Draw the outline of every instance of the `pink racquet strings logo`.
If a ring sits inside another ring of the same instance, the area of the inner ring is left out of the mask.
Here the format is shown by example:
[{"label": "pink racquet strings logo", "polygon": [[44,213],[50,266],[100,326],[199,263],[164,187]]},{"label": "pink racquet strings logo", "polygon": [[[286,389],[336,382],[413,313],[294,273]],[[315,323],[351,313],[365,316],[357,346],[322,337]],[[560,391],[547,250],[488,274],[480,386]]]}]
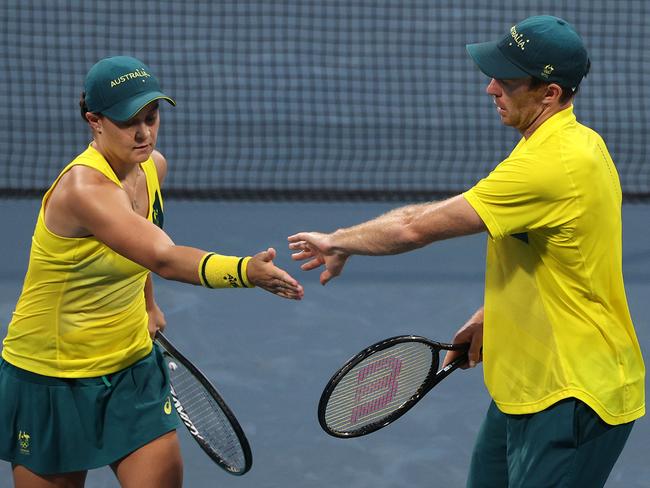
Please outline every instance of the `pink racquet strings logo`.
[{"label": "pink racquet strings logo", "polygon": [[[402,360],[397,357],[389,357],[380,359],[360,369],[357,374],[357,384],[355,392],[354,402],[357,404],[351,412],[350,423],[355,424],[361,419],[383,408],[391,402],[397,392],[398,386],[398,378],[401,370]],[[364,399],[381,391],[386,391],[381,396],[377,396],[360,404]],[[385,374],[377,379],[375,374],[385,369]]]}]

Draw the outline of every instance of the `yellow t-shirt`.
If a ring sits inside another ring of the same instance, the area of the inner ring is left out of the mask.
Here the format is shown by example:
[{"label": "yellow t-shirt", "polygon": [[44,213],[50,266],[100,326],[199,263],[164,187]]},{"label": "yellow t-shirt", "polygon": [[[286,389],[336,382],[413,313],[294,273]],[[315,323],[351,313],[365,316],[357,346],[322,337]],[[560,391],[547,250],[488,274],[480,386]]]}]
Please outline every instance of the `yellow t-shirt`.
[{"label": "yellow t-shirt", "polygon": [[644,414],[644,364],[628,308],[622,273],[621,189],[617,172],[603,140],[595,131],[577,122],[571,106],[548,119],[527,139],[522,138],[509,157],[464,195],[488,228],[484,334],[484,374],[487,388],[501,411],[513,414],[525,414],[540,411],[564,398],[575,397],[586,403],[608,424],[628,423]]},{"label": "yellow t-shirt", "polygon": [[[109,164],[98,151],[90,147],[65,167],[44,197],[33,235],[29,264],[22,291],[3,343],[2,357],[8,362],[20,368],[43,375],[67,378],[93,377],[111,373],[127,367],[145,356],[151,351],[152,343],[148,334],[144,294],[144,284],[148,273],[146,269],[118,254],[93,237],[75,238],[61,237],[49,231],[45,225],[43,209],[48,197],[62,175],[75,165],[84,165],[96,169],[116,184],[122,186]],[[163,217],[162,199],[155,164],[150,158],[140,165],[145,172],[149,199],[148,219],[161,226]]]}]

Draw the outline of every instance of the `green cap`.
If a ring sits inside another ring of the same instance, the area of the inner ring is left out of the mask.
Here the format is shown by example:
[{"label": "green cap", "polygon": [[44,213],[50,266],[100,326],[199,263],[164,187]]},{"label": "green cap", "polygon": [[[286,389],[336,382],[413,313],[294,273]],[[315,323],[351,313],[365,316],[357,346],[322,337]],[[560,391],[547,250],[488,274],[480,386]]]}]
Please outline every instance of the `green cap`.
[{"label": "green cap", "polygon": [[497,79],[509,79],[524,78],[529,76],[575,89],[589,70],[590,61],[582,40],[570,23],[558,17],[543,15],[530,17],[513,26],[502,40],[467,45],[466,49],[481,71],[489,77]]},{"label": "green cap", "polygon": [[85,100],[89,111],[102,114],[111,119],[122,122],[129,120],[148,104],[156,99],[163,99],[175,106],[175,101],[161,92],[158,80],[144,63],[132,57],[124,56],[116,56],[103,59],[96,63],[88,72],[85,82]]}]

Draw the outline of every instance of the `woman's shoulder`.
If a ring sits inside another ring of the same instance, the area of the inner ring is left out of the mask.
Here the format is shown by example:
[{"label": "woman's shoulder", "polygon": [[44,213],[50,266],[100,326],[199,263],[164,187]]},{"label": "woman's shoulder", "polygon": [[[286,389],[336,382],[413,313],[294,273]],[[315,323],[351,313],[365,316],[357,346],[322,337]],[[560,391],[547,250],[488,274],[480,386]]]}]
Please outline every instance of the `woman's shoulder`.
[{"label": "woman's shoulder", "polygon": [[154,150],[151,155],[151,157],[154,163],[158,177],[161,187],[163,182],[167,172],[167,163],[166,159],[160,151]]}]

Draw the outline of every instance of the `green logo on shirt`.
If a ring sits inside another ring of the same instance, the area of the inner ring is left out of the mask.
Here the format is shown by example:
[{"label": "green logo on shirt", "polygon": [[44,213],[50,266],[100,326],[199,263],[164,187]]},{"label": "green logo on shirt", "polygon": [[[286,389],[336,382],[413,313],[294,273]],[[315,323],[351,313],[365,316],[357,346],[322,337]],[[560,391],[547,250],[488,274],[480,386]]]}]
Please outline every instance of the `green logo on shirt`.
[{"label": "green logo on shirt", "polygon": [[153,223],[162,229],[164,222],[164,216],[160,196],[158,191],[156,190],[153,204],[152,219]]}]

